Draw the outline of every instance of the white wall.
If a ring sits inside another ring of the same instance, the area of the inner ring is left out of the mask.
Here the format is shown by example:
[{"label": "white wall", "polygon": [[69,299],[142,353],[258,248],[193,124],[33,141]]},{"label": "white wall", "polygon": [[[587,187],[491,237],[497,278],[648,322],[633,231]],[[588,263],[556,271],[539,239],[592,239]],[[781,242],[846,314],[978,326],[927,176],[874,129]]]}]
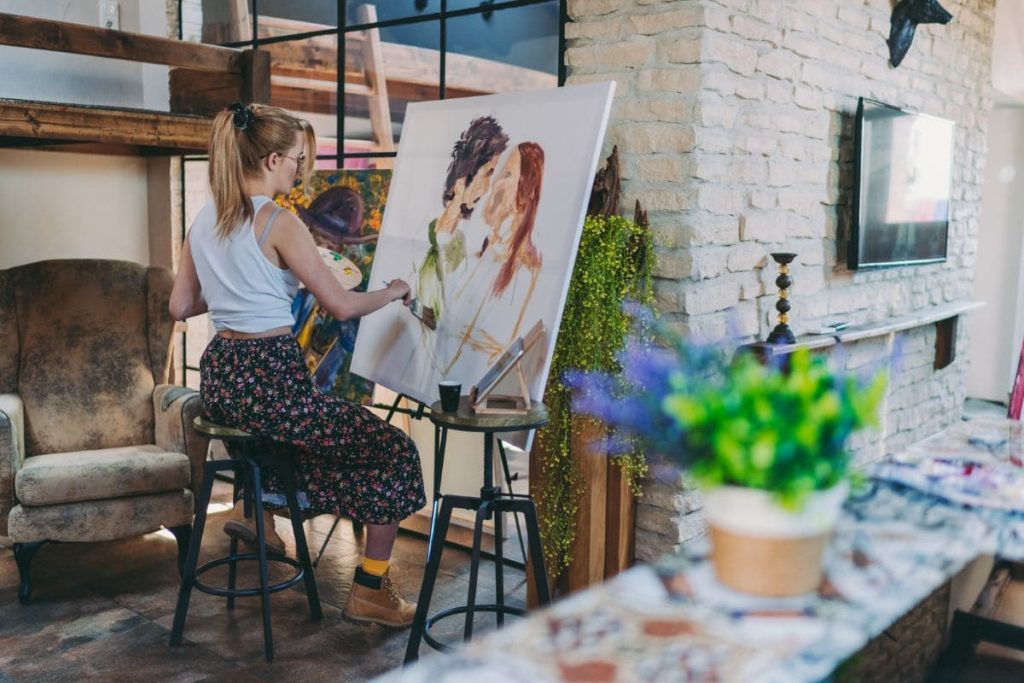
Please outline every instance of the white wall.
[{"label": "white wall", "polygon": [[114,258],[149,263],[148,211],[146,160],[142,158],[0,149],[0,269],[49,258]]},{"label": "white wall", "polygon": [[976,342],[969,349],[969,370],[967,374],[967,396],[1001,402],[1007,401],[1021,343],[1020,324],[1022,301],[1019,282],[1021,276],[1022,236],[1024,229],[1024,108],[996,107],[991,114],[987,139],[988,157],[982,191],[982,204],[978,252],[973,298],[985,302],[987,307],[971,314],[967,321],[977,331]]}]

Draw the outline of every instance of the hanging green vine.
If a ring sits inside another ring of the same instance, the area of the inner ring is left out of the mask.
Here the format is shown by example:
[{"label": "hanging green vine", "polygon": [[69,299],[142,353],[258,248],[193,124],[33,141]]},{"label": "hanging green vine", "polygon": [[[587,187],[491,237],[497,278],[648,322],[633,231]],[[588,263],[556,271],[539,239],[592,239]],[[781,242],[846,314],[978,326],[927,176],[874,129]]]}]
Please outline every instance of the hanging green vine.
[{"label": "hanging green vine", "polygon": [[[574,418],[570,405],[570,394],[561,379],[567,370],[593,370],[618,371],[616,354],[622,347],[631,322],[621,307],[624,301],[631,300],[649,304],[653,299],[652,275],[653,245],[649,229],[623,217],[587,216],[560,326],[545,395],[551,421],[537,435],[542,454],[539,478],[543,483],[536,493],[546,564],[553,577],[558,577],[571,562],[571,550],[575,537],[575,522],[581,491],[581,478],[574,464],[571,448],[574,432],[579,434],[584,417]],[[646,467],[642,452],[615,457],[635,492]]]}]

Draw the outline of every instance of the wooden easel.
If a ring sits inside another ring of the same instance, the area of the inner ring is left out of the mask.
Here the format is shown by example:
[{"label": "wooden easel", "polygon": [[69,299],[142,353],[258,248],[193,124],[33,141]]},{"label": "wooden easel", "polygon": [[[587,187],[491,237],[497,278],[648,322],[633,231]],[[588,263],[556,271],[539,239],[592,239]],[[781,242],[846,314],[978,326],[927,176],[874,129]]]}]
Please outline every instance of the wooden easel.
[{"label": "wooden easel", "polygon": [[[529,388],[522,367],[522,361],[529,349],[537,342],[544,332],[543,322],[539,320],[524,337],[517,338],[501,355],[496,363],[487,371],[482,379],[471,388],[469,396],[473,412],[479,414],[527,414],[531,408],[532,404],[529,394]],[[519,394],[493,394],[493,390],[510,371],[516,374]]]}]

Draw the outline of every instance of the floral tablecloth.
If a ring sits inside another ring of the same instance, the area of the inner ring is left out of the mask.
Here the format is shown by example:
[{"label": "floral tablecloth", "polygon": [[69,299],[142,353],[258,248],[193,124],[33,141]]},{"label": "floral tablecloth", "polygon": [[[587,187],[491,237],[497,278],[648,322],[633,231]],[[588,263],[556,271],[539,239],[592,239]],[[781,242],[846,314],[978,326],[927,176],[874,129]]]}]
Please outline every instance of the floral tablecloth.
[{"label": "floral tablecloth", "polygon": [[[1024,559],[1024,513],[1007,509],[970,508],[959,502],[886,479],[873,479],[850,497],[826,557],[826,577],[817,593],[790,599],[760,599],[730,591],[715,581],[707,556],[707,541],[688,543],[681,553],[651,566],[636,567],[603,584],[581,592],[446,655],[429,654],[414,666],[390,673],[379,681],[471,683],[560,681],[603,682],[720,681],[819,681],[983,552]],[[919,444],[901,456],[900,463],[926,458],[943,448],[960,460],[969,460],[956,444],[975,432],[955,430],[943,440]],[[988,444],[986,454],[998,459]]]},{"label": "floral tablecloth", "polygon": [[957,423],[943,431],[919,442],[890,459],[877,464],[870,472],[875,478],[906,485],[906,490],[896,508],[880,513],[896,515],[923,526],[933,526],[950,516],[969,513],[986,524],[989,529],[985,550],[1011,560],[1024,560],[1024,431],[1020,422],[1000,419],[978,419]]}]

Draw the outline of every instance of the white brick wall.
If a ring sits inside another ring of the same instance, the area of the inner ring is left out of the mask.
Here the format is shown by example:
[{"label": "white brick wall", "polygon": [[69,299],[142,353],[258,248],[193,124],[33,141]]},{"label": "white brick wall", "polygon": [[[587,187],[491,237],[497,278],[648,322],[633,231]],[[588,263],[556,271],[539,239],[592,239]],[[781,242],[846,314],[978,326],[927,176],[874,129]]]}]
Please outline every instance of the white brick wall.
[{"label": "white brick wall", "polygon": [[[798,333],[813,325],[842,318],[856,324],[902,314],[928,305],[970,298],[976,250],[987,115],[992,106],[988,89],[995,0],[945,0],[944,5],[955,17],[948,26],[922,25],[905,60],[897,70],[887,65],[890,0],[568,0],[568,83],[614,78],[619,84],[607,140],[622,153],[624,207],[639,199],[648,211],[660,244],[656,288],[658,305],[676,328],[710,338],[739,334],[738,342],[764,339],[774,323],[775,267],[768,252],[794,251],[791,323]],[[948,260],[942,264],[853,273],[845,268],[853,174],[853,116],[859,95],[956,120],[954,186]],[[956,419],[964,398],[967,323],[960,325],[956,363],[938,372],[932,370],[934,326],[901,334],[902,370],[893,378],[884,433],[859,436],[852,444],[860,461],[902,447]],[[689,495],[656,495],[649,485],[649,496],[639,503],[637,551],[641,559],[655,557],[703,529],[698,515],[683,515],[700,507]],[[853,365],[887,351],[885,339],[862,342],[847,350]]]}]

